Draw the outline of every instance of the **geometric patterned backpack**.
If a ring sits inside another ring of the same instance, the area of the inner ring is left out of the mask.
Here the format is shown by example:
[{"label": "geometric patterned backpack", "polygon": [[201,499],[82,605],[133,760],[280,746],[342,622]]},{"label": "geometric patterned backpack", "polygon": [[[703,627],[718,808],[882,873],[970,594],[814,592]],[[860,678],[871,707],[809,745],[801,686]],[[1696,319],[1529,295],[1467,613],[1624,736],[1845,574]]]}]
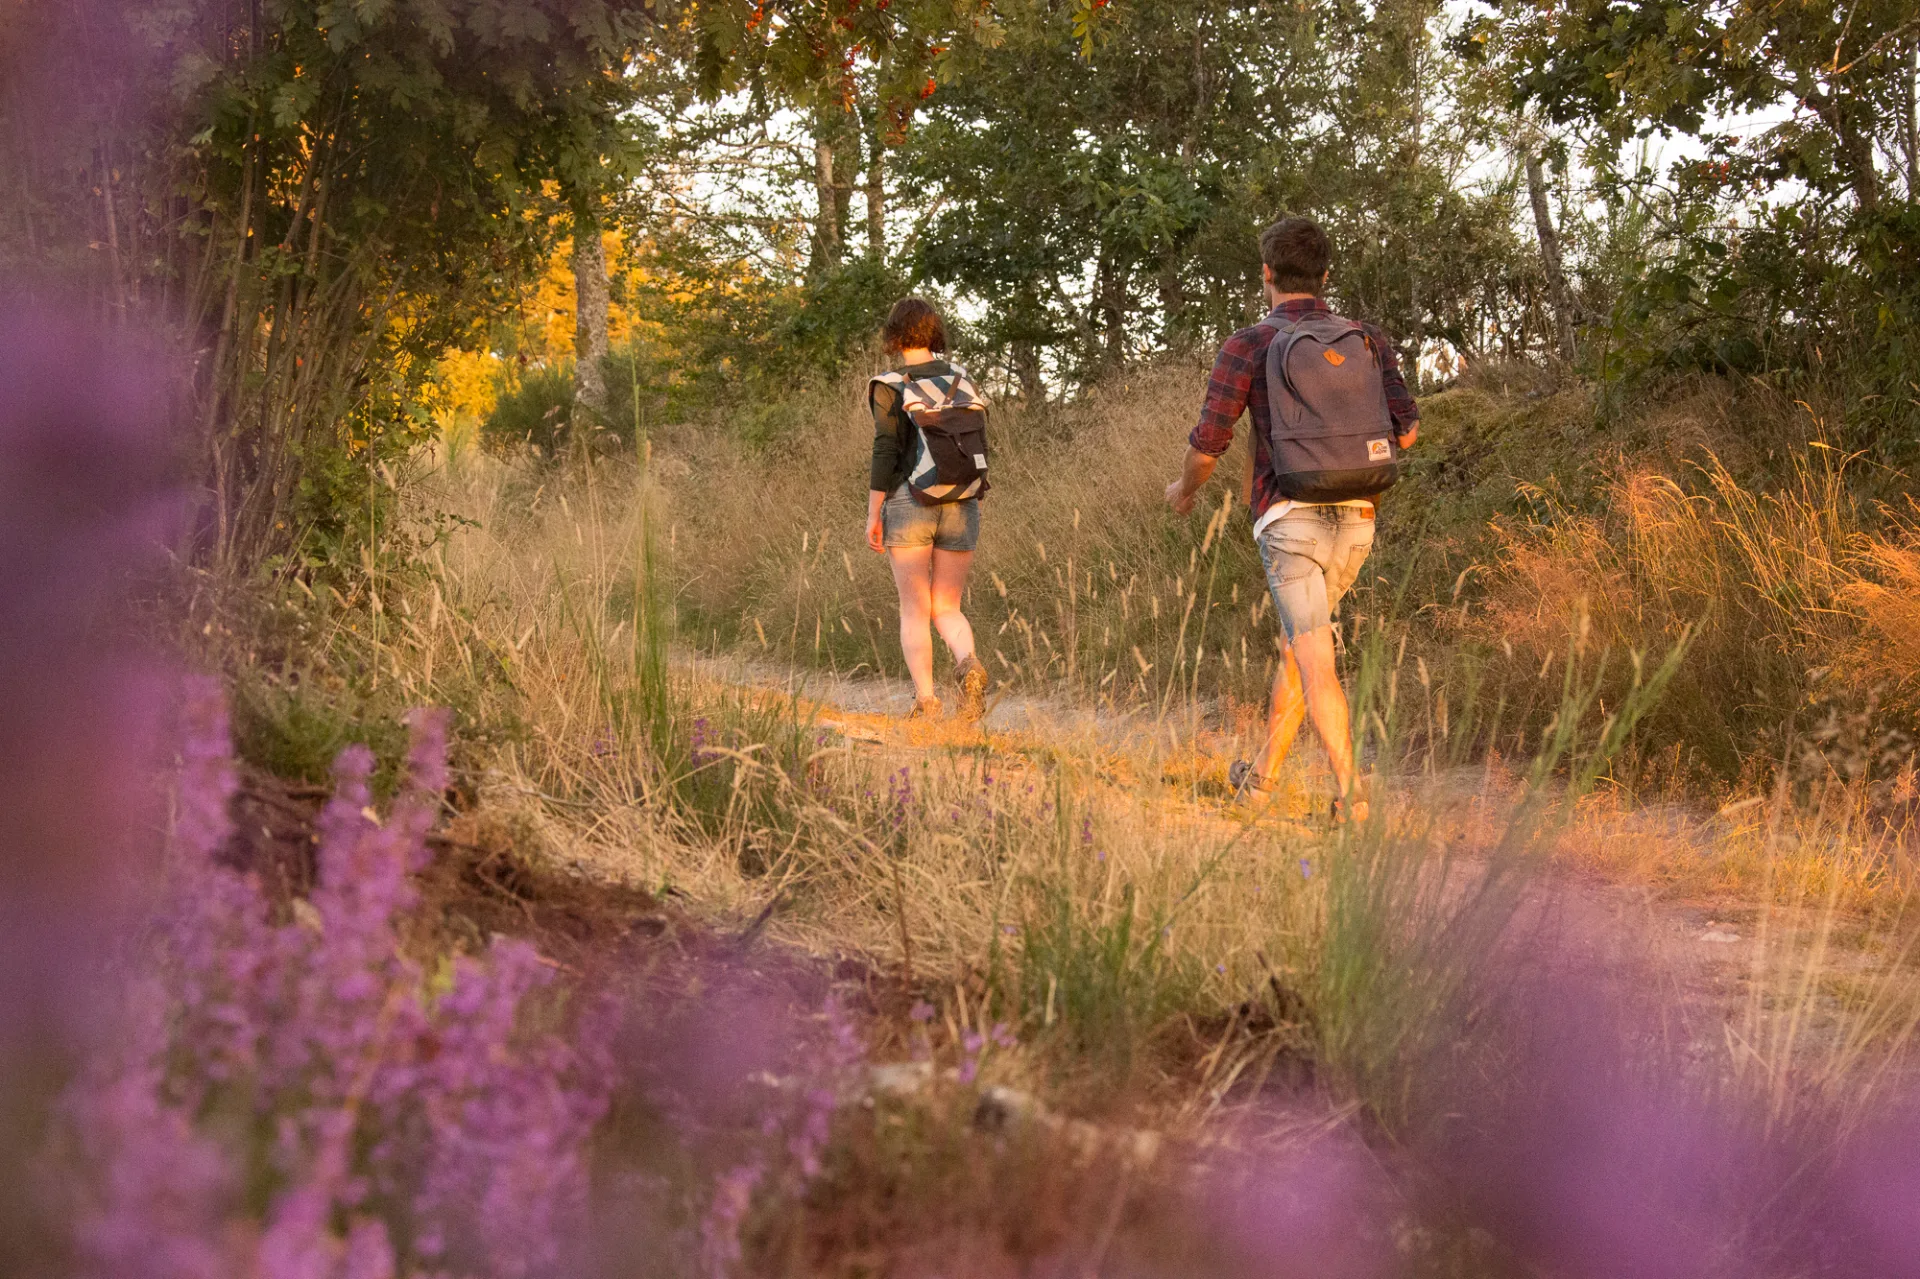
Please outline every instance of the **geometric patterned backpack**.
[{"label": "geometric patterned backpack", "polygon": [[918,442],[907,480],[908,490],[921,505],[949,504],[975,497],[987,491],[988,450],[986,441],[987,401],[967,373],[956,365],[950,374],[914,378],[892,371],[878,375],[871,382],[890,386],[900,397],[902,409],[917,428]]}]

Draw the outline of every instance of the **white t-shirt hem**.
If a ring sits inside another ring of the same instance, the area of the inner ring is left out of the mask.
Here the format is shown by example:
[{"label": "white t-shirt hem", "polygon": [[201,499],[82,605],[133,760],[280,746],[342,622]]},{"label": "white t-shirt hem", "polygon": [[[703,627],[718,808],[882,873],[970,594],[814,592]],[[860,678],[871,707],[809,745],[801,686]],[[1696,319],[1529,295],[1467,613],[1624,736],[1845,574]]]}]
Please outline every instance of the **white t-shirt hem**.
[{"label": "white t-shirt hem", "polygon": [[1274,503],[1266,509],[1254,523],[1252,532],[1256,542],[1265,527],[1297,508],[1319,506],[1372,507],[1373,503],[1365,499],[1353,499],[1332,503],[1311,503],[1284,499]]}]

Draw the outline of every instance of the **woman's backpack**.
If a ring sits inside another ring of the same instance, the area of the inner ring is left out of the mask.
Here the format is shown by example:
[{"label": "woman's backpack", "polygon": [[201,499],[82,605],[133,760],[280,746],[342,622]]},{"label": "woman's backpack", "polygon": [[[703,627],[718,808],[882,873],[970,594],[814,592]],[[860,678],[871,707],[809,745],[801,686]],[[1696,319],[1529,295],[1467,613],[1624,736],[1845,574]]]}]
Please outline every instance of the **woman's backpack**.
[{"label": "woman's backpack", "polygon": [[984,494],[989,488],[987,479],[988,451],[986,440],[987,401],[964,370],[952,365],[950,373],[913,378],[896,371],[878,375],[872,382],[892,387],[900,397],[901,407],[916,428],[919,440],[907,480],[908,490],[921,505],[938,505],[958,502]]},{"label": "woman's backpack", "polygon": [[1267,349],[1265,370],[1271,417],[1270,454],[1279,496],[1306,503],[1334,503],[1377,496],[1397,481],[1399,452],[1382,379],[1382,366],[1372,340],[1358,323],[1325,311],[1315,311],[1283,323],[1262,322],[1276,331]]}]

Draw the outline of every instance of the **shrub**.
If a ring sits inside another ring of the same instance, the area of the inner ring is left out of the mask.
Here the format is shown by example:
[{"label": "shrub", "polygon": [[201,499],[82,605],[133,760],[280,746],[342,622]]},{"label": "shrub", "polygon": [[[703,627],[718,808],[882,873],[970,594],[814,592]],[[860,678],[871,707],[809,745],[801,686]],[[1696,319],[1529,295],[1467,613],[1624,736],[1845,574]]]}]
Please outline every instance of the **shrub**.
[{"label": "shrub", "polygon": [[537,366],[523,374],[511,388],[504,390],[480,429],[482,445],[492,452],[504,455],[527,449],[542,457],[553,458],[562,450],[573,412],[574,374],[571,362]]}]

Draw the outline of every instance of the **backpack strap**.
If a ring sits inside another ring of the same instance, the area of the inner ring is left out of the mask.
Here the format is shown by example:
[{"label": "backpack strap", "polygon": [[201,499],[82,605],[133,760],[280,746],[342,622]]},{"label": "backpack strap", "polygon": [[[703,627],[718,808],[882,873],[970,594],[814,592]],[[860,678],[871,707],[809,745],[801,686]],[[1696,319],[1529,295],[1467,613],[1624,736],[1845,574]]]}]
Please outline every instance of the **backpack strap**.
[{"label": "backpack strap", "polygon": [[914,378],[897,371],[890,371],[874,376],[869,383],[869,402],[871,406],[873,386],[884,384],[894,389],[899,396],[901,409],[910,415],[915,412],[930,413],[952,408],[985,410],[988,406],[987,400],[965,370],[953,364],[951,373]]},{"label": "backpack strap", "polygon": [[869,378],[867,398],[870,414],[875,406],[875,391],[883,385],[893,391],[896,401],[894,407],[911,428],[913,424],[909,406],[912,399],[912,381],[897,371],[887,371]]},{"label": "backpack strap", "polygon": [[[1276,322],[1270,313],[1255,326],[1269,328],[1273,333],[1263,359],[1263,376],[1266,371],[1277,367],[1283,385],[1292,393],[1292,384],[1287,374],[1286,363],[1291,347],[1300,335],[1298,318]],[[1270,412],[1278,413],[1278,405],[1270,405]]]},{"label": "backpack strap", "polygon": [[[1287,372],[1287,362],[1293,343],[1301,337],[1301,321],[1306,317],[1298,317],[1282,322],[1274,322],[1270,313],[1255,325],[1273,330],[1274,336],[1270,341],[1267,356],[1268,361],[1276,360],[1283,383],[1292,392],[1292,384]],[[1377,369],[1381,366],[1380,356],[1372,338],[1360,322],[1329,310],[1325,314],[1345,327],[1342,337],[1353,332],[1359,334],[1365,343]],[[1277,356],[1273,350],[1273,343],[1281,343]]]}]

